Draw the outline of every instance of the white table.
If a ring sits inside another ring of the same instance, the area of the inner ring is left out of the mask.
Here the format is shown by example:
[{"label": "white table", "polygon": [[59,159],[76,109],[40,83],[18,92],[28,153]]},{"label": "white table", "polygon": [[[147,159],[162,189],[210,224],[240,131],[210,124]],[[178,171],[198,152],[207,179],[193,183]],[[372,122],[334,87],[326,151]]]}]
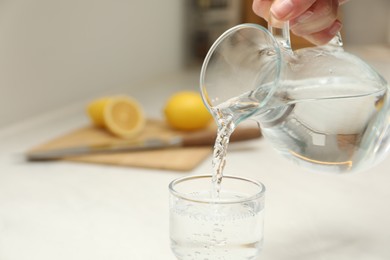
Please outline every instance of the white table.
[{"label": "white table", "polygon": [[[83,260],[87,259],[100,260],[162,260],[175,259],[169,249],[168,226],[168,183],[175,178],[183,175],[209,173],[211,168],[211,157],[192,172],[187,173],[64,162],[40,163],[26,163],[20,154],[32,146],[88,123],[84,113],[84,102],[64,109],[0,130],[0,260]],[[265,244],[262,259],[278,260],[390,260],[390,158],[371,170],[362,173],[345,175],[314,174],[297,167],[274,152],[266,139],[230,145],[226,174],[236,174],[261,180],[267,186],[266,203]],[[161,116],[160,111],[166,97],[181,87],[197,87],[198,72],[194,71],[145,83],[155,94],[150,96],[142,90],[130,93],[143,103],[150,116]],[[371,60],[385,73],[390,70],[389,59],[379,55]],[[385,76],[389,79],[390,73]]]}]

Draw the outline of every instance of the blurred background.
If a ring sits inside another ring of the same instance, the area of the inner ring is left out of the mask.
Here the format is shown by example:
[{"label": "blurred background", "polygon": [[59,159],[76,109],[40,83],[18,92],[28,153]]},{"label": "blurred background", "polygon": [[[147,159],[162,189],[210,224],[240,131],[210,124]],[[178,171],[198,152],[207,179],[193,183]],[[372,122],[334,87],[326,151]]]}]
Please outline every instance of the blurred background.
[{"label": "blurred background", "polygon": [[[130,93],[132,89],[146,80],[190,69],[198,70],[203,58],[213,41],[227,28],[243,22],[253,22],[265,25],[264,21],[254,15],[251,9],[252,0],[176,0],[154,1],[113,0],[0,0],[0,127],[20,121],[48,111],[59,109],[92,97],[125,89]],[[352,0],[342,8],[340,15],[344,23],[343,36],[346,47],[365,46],[381,46],[387,48],[390,44],[390,0]],[[293,37],[293,48],[300,48],[308,45],[304,40]]]}]

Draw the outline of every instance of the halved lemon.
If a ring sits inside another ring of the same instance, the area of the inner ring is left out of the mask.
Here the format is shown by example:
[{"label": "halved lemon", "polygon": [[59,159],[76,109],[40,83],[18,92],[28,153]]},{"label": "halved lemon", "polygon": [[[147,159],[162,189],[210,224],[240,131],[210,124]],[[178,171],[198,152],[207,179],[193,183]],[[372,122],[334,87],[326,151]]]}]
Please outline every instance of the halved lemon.
[{"label": "halved lemon", "polygon": [[145,119],[143,110],[139,103],[131,97],[125,96],[116,96],[112,97],[105,97],[93,101],[88,105],[87,110],[89,116],[94,125],[105,128],[106,129],[113,134],[123,138],[131,138],[139,134],[144,129],[145,123]]}]

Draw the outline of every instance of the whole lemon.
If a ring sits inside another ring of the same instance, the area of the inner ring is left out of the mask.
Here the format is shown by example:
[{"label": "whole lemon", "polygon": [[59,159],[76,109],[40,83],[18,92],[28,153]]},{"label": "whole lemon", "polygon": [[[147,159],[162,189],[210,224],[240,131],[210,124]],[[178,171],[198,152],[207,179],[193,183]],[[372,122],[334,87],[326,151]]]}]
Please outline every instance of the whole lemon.
[{"label": "whole lemon", "polygon": [[169,125],[174,128],[180,130],[196,130],[201,129],[206,127],[210,124],[212,117],[211,115],[205,106],[199,93],[191,91],[183,91],[173,94],[168,100],[165,106],[164,111],[165,117]]}]

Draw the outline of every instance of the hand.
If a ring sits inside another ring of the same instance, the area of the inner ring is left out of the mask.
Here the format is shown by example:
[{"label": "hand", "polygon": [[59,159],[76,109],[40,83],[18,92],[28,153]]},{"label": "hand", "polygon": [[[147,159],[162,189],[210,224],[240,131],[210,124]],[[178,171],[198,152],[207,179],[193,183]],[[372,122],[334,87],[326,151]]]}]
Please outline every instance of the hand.
[{"label": "hand", "polygon": [[275,26],[281,22],[289,21],[291,30],[294,34],[305,38],[314,44],[319,45],[325,44],[328,42],[340,31],[342,24],[337,18],[338,10],[340,5],[348,1],[349,0],[253,0],[253,11],[258,15],[262,17]]}]

